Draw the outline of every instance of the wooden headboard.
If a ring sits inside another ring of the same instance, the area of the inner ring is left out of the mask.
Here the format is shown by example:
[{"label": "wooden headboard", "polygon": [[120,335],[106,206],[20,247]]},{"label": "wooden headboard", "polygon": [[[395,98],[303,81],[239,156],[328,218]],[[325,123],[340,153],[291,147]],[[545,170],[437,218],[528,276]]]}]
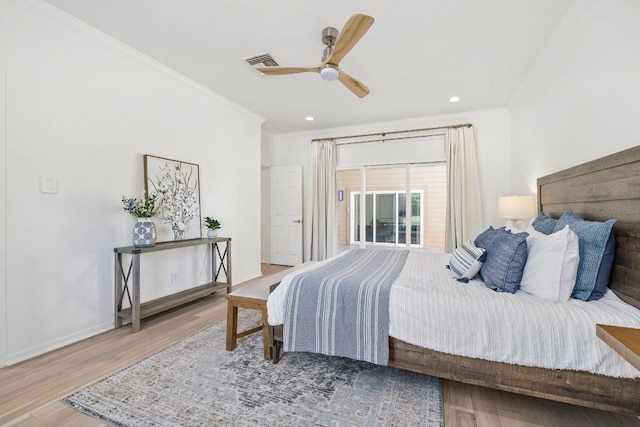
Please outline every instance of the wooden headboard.
[{"label": "wooden headboard", "polygon": [[539,210],[551,217],[558,218],[568,209],[572,209],[576,214],[587,220],[603,221],[615,217],[618,221],[614,227],[616,238],[616,253],[615,262],[609,287],[622,299],[640,309],[640,145],[632,148],[549,175],[537,179]]}]

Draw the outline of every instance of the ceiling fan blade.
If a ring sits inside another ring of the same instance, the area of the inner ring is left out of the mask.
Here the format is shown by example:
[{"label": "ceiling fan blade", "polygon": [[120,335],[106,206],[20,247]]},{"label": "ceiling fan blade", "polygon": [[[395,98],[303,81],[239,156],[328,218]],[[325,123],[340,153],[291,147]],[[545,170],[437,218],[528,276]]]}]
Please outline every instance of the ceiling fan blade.
[{"label": "ceiling fan blade", "polygon": [[343,58],[365,34],[374,22],[374,18],[366,15],[358,14],[350,17],[340,33],[339,34],[331,55],[326,61],[326,63],[337,65]]},{"label": "ceiling fan blade", "polygon": [[338,80],[351,91],[356,95],[361,98],[362,98],[369,94],[369,89],[362,83],[341,70],[338,77]]},{"label": "ceiling fan blade", "polygon": [[275,66],[270,67],[257,67],[256,69],[262,73],[268,75],[279,75],[300,73],[307,72],[320,72],[320,66],[307,66],[297,67]]}]

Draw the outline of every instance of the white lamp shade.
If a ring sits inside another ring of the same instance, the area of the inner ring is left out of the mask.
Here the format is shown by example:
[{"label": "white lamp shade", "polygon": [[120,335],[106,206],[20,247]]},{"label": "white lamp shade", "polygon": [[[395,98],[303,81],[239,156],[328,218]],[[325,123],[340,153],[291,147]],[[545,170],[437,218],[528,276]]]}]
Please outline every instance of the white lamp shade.
[{"label": "white lamp shade", "polygon": [[498,210],[498,217],[504,219],[510,219],[514,220],[526,218],[534,218],[536,213],[534,202],[534,197],[530,195],[528,196],[518,196],[514,195],[514,196],[499,197]]}]

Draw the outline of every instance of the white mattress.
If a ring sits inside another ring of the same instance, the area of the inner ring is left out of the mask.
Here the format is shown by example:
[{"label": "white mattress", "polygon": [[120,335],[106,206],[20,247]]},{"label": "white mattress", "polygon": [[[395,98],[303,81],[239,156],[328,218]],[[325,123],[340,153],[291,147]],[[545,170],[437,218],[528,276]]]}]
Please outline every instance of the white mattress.
[{"label": "white mattress", "polygon": [[[616,377],[640,377],[640,372],[595,336],[596,323],[640,328],[640,311],[622,301],[610,291],[600,300],[587,302],[572,299],[568,302],[549,302],[520,291],[514,294],[497,293],[487,288],[478,279],[465,283],[454,281],[446,267],[449,255],[416,250],[410,252],[405,265],[392,288],[390,298],[390,335],[405,342],[445,353],[508,363],[554,369],[581,370]],[[269,324],[276,325],[283,323],[286,292],[292,275],[284,279],[268,300]],[[317,267],[319,263],[308,268]]]}]

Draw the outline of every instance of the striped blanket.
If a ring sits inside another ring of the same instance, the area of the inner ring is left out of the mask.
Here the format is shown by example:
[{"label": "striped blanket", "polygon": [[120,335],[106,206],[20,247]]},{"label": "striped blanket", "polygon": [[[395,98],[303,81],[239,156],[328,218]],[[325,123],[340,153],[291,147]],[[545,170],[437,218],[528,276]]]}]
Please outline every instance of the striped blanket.
[{"label": "striped blanket", "polygon": [[341,356],[382,365],[388,364],[389,296],[391,286],[402,269],[408,254],[407,250],[369,249],[354,249],[319,268],[299,274],[293,278],[287,294],[284,324],[284,351],[312,352],[335,356]]}]

